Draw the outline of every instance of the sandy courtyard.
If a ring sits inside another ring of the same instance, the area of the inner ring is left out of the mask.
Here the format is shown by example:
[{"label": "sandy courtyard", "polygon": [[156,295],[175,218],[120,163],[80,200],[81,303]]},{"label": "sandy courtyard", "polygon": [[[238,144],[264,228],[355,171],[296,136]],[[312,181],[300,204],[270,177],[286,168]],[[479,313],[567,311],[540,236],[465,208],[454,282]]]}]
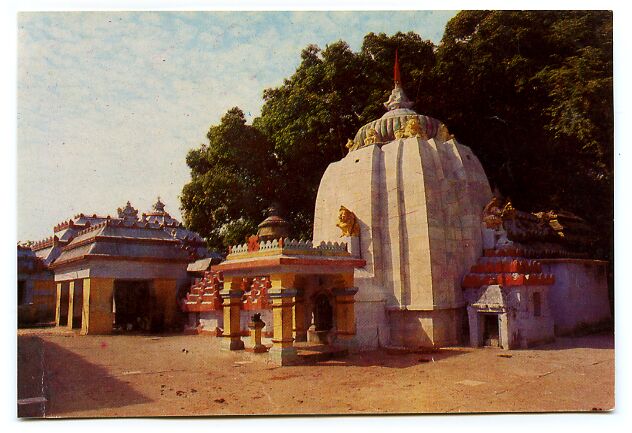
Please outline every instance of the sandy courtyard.
[{"label": "sandy courtyard", "polygon": [[449,348],[431,354],[390,354],[384,351],[366,352],[310,365],[277,367],[267,362],[262,355],[219,351],[219,339],[206,336],[164,335],[82,336],[64,329],[19,330],[18,337],[18,399],[41,399],[30,404],[19,404],[19,416],[74,417],[185,416],[247,414],[326,414],[580,411],[600,411],[614,408],[614,339],[610,333],[576,338],[560,338],[553,344],[532,349],[507,352],[495,349]]}]

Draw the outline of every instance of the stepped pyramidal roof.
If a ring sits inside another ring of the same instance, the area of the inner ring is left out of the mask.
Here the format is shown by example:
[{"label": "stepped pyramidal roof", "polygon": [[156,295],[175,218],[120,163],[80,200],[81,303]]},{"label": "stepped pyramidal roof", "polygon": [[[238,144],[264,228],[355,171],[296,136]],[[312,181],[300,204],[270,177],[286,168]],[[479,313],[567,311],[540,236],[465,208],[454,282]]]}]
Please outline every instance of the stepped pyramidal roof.
[{"label": "stepped pyramidal roof", "polygon": [[28,246],[46,266],[55,265],[77,259],[88,254],[124,258],[154,257],[169,260],[178,260],[191,261],[205,258],[210,256],[205,240],[197,233],[188,229],[165,210],[165,204],[158,198],[150,212],[144,213],[139,217],[139,211],[128,201],[124,207],[117,209],[117,217],[80,214],[58,224],[53,229],[53,236],[37,242],[29,243]]}]

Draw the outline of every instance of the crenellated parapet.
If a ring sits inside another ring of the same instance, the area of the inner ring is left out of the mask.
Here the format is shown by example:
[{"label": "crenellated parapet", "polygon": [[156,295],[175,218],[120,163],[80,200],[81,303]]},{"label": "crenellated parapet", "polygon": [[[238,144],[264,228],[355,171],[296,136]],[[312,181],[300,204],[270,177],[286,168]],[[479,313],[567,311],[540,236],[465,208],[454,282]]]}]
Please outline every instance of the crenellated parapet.
[{"label": "crenellated parapet", "polygon": [[231,260],[272,255],[284,255],[295,256],[299,255],[308,256],[335,256],[344,257],[351,256],[347,248],[347,244],[343,242],[322,242],[315,247],[312,240],[300,240],[285,238],[263,241],[259,241],[257,236],[251,236],[246,243],[229,247],[229,253],[226,260]]},{"label": "crenellated parapet", "polygon": [[69,228],[73,228],[74,227],[74,223],[72,219],[69,219],[69,220],[61,222],[54,227],[54,233],[56,233]]},{"label": "crenellated parapet", "polygon": [[80,213],[73,216],[74,219],[77,220],[88,218],[93,219],[110,219],[111,217],[110,215],[104,216],[100,216],[95,213],[91,214]]},{"label": "crenellated parapet", "polygon": [[32,251],[36,251],[52,247],[53,246],[58,242],[58,240],[57,236],[52,236],[42,240],[34,242],[30,245],[30,247]]},{"label": "crenellated parapet", "polygon": [[97,230],[106,226],[110,225],[110,220],[107,220],[93,225],[89,225],[85,228],[79,231],[78,231],[76,236],[81,236]]}]

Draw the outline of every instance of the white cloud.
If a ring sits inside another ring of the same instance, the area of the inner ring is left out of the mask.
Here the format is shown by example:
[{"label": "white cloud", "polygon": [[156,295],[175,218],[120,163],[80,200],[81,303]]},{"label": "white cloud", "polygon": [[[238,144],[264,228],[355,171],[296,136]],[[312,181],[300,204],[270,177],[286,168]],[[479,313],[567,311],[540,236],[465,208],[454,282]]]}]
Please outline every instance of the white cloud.
[{"label": "white cloud", "polygon": [[[31,239],[49,236],[52,225],[79,212],[113,213],[128,200],[143,212],[147,210],[159,194],[174,216],[180,217],[178,195],[189,176],[185,161],[187,151],[203,142],[209,126],[218,121],[228,108],[239,106],[251,119],[259,113],[263,89],[278,85],[294,71],[300,60],[300,50],[311,42],[323,46],[339,39],[347,40],[356,51],[367,31],[420,30],[410,27],[410,14],[405,12],[392,13],[386,20],[379,14],[336,13],[176,13],[95,12],[91,13],[33,13],[19,15],[18,32],[18,239]],[[441,28],[445,23],[424,21],[419,14],[418,28]]]}]

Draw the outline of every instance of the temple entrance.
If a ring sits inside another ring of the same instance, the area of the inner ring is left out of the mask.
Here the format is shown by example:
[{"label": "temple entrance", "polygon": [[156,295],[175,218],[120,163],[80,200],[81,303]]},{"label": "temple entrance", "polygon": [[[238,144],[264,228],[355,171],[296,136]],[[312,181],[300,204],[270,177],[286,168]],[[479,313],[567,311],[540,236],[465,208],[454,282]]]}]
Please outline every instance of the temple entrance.
[{"label": "temple entrance", "polygon": [[18,305],[21,305],[25,303],[26,295],[26,281],[22,280],[18,280]]},{"label": "temple entrance", "polygon": [[329,344],[329,339],[328,337],[330,332],[333,327],[333,308],[329,298],[325,293],[321,293],[314,298],[313,316],[314,318],[314,332],[317,342],[324,344]]},{"label": "temple entrance", "polygon": [[59,321],[58,326],[68,326],[69,302],[69,282],[61,282],[61,289],[59,305]]},{"label": "temple entrance", "polygon": [[82,321],[83,299],[83,280],[76,280],[74,283],[73,301],[72,324],[73,329],[82,329]]},{"label": "temple entrance", "polygon": [[118,280],[114,282],[113,304],[114,314],[114,329],[118,331],[148,331],[152,330],[151,297],[150,282],[145,280]]},{"label": "temple entrance", "polygon": [[499,316],[496,314],[483,314],[483,345],[486,346],[496,347],[500,347],[499,330]]}]

